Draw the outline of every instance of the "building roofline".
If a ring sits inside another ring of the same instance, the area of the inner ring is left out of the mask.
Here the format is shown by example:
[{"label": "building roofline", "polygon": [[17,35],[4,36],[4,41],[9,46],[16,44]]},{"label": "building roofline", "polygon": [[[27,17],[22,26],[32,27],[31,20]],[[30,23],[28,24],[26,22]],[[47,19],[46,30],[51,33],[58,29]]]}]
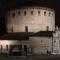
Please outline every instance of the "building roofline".
[{"label": "building roofline", "polygon": [[52,37],[53,35],[53,31],[40,31],[36,33],[32,32],[20,32],[12,33],[8,33],[0,37],[0,40],[21,40],[19,41],[24,40],[29,40],[29,37]]},{"label": "building roofline", "polygon": [[8,9],[8,10],[17,9],[23,7],[35,7],[33,6],[45,8],[52,10],[54,10],[52,6],[52,4],[40,2],[32,1],[26,1],[26,2],[16,5],[12,6],[9,8]]}]

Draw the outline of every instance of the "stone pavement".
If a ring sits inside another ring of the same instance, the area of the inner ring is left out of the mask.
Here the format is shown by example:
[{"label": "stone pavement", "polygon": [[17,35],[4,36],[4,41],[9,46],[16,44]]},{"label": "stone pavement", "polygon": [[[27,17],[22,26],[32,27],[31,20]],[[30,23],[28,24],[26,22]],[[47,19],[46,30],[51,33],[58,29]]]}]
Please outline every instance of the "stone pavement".
[{"label": "stone pavement", "polygon": [[49,55],[42,55],[44,56],[40,55],[32,55],[30,56],[0,56],[0,60],[60,60],[60,55],[53,55],[47,56]]}]

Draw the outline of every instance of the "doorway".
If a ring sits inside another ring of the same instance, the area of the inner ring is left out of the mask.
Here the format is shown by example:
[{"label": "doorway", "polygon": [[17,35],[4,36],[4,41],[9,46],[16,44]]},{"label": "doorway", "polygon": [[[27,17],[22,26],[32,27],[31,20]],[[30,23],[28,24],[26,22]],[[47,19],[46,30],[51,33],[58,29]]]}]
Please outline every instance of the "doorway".
[{"label": "doorway", "polygon": [[11,55],[18,56],[22,56],[22,45],[10,45],[10,49],[9,54]]},{"label": "doorway", "polygon": [[24,50],[26,56],[27,54],[27,45],[24,45]]}]

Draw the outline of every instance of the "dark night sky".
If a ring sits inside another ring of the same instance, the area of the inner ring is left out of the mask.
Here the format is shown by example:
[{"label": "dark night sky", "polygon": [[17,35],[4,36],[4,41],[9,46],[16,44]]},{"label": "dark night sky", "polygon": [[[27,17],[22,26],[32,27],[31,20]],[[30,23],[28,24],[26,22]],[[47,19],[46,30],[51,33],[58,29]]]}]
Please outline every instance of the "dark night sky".
[{"label": "dark night sky", "polygon": [[19,6],[18,5],[26,3],[28,1],[37,2],[35,3],[41,4],[45,6],[48,6],[54,9],[56,14],[56,25],[59,26],[60,24],[60,0],[0,0],[0,30],[3,34],[5,31],[5,22],[4,24],[5,21],[4,16],[5,14],[7,9],[15,6]]}]

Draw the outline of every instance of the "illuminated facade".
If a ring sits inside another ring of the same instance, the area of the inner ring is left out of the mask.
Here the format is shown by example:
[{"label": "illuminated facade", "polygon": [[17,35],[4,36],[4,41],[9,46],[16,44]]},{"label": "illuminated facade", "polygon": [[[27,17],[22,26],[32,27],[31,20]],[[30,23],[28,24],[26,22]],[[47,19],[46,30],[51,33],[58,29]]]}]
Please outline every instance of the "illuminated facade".
[{"label": "illuminated facade", "polygon": [[8,34],[3,35],[0,39],[1,39],[0,42],[1,43],[0,46],[0,52],[5,53],[3,52],[7,53],[11,53],[11,55],[14,51],[14,54],[17,52],[21,54],[19,55],[23,54],[21,55],[28,54],[47,54],[47,50],[48,51],[52,53],[57,53],[57,54],[60,52],[53,52],[55,51],[59,51],[59,41],[58,39],[56,43],[54,43],[54,38],[55,40],[56,36],[55,37],[53,36],[57,34],[53,33],[55,32],[55,11],[53,9],[45,7],[33,6],[28,6],[30,7],[24,6],[23,6],[19,8],[13,8],[9,10],[8,11],[6,14],[5,19],[6,17],[6,24],[7,32]]},{"label": "illuminated facade", "polygon": [[[54,10],[49,8],[43,7],[38,7],[34,6],[36,7],[32,6],[33,7],[21,7],[17,9],[15,8],[16,9],[12,9],[9,11],[8,12],[6,15],[7,19],[6,17],[7,23],[6,22],[7,32],[12,32],[12,28],[13,30],[13,32],[25,32],[25,28],[27,25],[28,29],[28,32],[33,32],[44,31],[49,30],[50,31],[54,31],[55,27],[55,14]],[[33,29],[33,27],[34,27],[34,28]]]}]

